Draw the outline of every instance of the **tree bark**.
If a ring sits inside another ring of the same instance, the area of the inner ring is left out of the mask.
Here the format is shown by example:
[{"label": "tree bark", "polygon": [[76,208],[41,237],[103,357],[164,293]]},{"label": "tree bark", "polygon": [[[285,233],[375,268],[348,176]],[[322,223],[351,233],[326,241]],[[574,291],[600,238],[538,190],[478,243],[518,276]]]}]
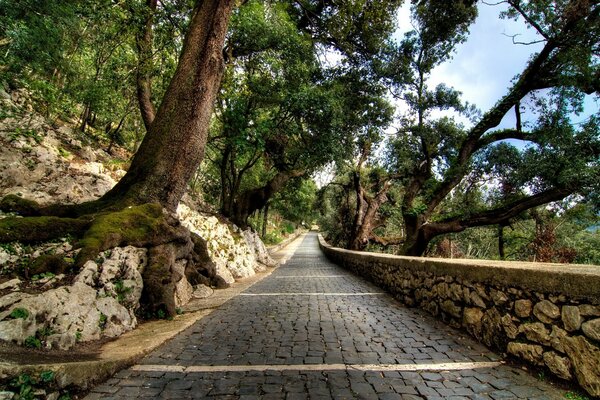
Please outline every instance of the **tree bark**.
[{"label": "tree bark", "polygon": [[505,260],[505,250],[504,231],[504,225],[502,224],[498,224],[498,251],[500,260]]},{"label": "tree bark", "polygon": [[269,203],[268,201],[265,205],[263,212],[263,219],[261,236],[263,239],[266,235],[267,231],[268,217]]},{"label": "tree bark", "polygon": [[130,169],[117,185],[102,198],[106,201],[118,201],[129,204],[157,202],[170,211],[174,211],[186,190],[188,182],[203,158],[213,105],[223,72],[223,62],[222,49],[233,4],[233,0],[198,0],[194,9],[177,68],[154,119],[132,162]]},{"label": "tree bark", "polygon": [[143,122],[148,132],[155,117],[156,111],[151,99],[151,84],[150,71],[152,67],[153,26],[154,16],[157,6],[157,0],[146,0],[146,4],[148,8],[148,14],[143,29],[136,39],[139,60],[136,81],[138,102]]},{"label": "tree bark", "polygon": [[227,216],[237,225],[244,230],[248,225],[248,218],[254,211],[264,208],[274,194],[281,190],[290,179],[304,175],[304,170],[293,170],[289,171],[279,172],[263,187],[247,190],[236,197],[233,207],[233,213]]},{"label": "tree bark", "polygon": [[470,216],[442,221],[437,222],[425,223],[421,216],[412,218],[405,215],[406,229],[406,242],[403,250],[403,254],[409,256],[422,256],[431,240],[436,237],[444,234],[461,232],[470,227],[483,226],[505,223],[510,219],[529,209],[545,204],[561,200],[572,194],[574,190],[567,188],[552,188],[543,192],[523,198],[501,207],[481,212]]}]

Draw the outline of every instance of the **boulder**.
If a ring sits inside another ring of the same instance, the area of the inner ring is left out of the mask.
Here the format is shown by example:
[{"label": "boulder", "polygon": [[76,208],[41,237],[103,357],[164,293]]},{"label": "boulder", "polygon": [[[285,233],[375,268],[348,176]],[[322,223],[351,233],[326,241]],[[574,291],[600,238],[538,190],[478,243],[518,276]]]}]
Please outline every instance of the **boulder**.
[{"label": "boulder", "polygon": [[553,324],[552,329],[550,336],[551,337],[550,344],[555,350],[561,353],[565,353],[564,342],[568,336],[566,331],[560,328]]},{"label": "boulder", "polygon": [[549,368],[552,373],[562,379],[567,380],[572,380],[571,365],[570,360],[566,357],[560,357],[557,353],[550,351],[543,354],[543,360],[545,365]]},{"label": "boulder", "polygon": [[441,309],[446,313],[450,315],[455,318],[460,318],[462,313],[462,308],[454,303],[452,300],[445,300],[441,305]]},{"label": "boulder", "polygon": [[579,330],[581,326],[582,320],[581,314],[579,308],[576,306],[568,306],[566,305],[562,307],[561,316],[563,324],[565,330],[571,332]]},{"label": "boulder", "polygon": [[574,373],[579,384],[592,396],[600,396],[600,349],[592,344],[589,340],[582,336],[576,336],[574,337],[567,337],[564,341],[565,350],[573,366]]},{"label": "boulder", "polygon": [[519,333],[524,333],[528,340],[544,345],[550,345],[551,338],[548,331],[543,323],[539,322],[533,323],[526,323],[522,324],[519,328]]},{"label": "boulder", "polygon": [[598,318],[582,323],[581,328],[586,337],[600,343],[600,318]]},{"label": "boulder", "polygon": [[509,342],[507,348],[507,352],[517,357],[536,365],[544,365],[543,356],[543,347],[539,345],[535,345],[515,342]]},{"label": "boulder", "polygon": [[501,316],[497,309],[494,307],[485,312],[482,321],[482,339],[483,343],[490,347],[494,347],[499,349],[503,349],[507,340],[502,333],[503,329]]},{"label": "boulder", "polygon": [[560,309],[556,305],[551,302],[547,300],[543,300],[537,303],[536,303],[533,309],[533,313],[537,319],[544,323],[551,323],[555,320],[560,316]]},{"label": "boulder", "polygon": [[531,300],[525,299],[522,299],[515,301],[514,307],[515,313],[519,318],[528,318],[531,314],[533,306]]},{"label": "boulder", "polygon": [[480,308],[465,308],[463,315],[463,325],[467,330],[469,332],[477,338],[480,338],[481,336],[482,319],[484,314]]},{"label": "boulder", "polygon": [[201,284],[194,286],[194,290],[191,297],[200,299],[207,298],[213,295],[214,292],[213,289],[205,285]]},{"label": "boulder", "polygon": [[520,331],[513,321],[513,319],[510,314],[506,314],[501,318],[502,325],[506,334],[509,339],[515,339]]},{"label": "boulder", "polygon": [[509,299],[509,297],[503,292],[499,290],[492,289],[490,295],[495,305],[502,305],[506,303]]},{"label": "boulder", "polygon": [[597,306],[586,304],[578,306],[581,316],[586,317],[600,317],[600,306]]}]

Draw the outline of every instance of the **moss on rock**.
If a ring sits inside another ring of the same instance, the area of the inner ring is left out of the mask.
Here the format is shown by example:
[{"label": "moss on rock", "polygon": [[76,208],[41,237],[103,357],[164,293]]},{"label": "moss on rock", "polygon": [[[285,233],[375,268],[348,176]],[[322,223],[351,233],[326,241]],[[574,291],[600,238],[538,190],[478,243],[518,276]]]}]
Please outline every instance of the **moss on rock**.
[{"label": "moss on rock", "polygon": [[40,205],[36,202],[32,200],[26,199],[14,194],[10,194],[3,197],[0,201],[0,210],[7,212],[16,213],[23,216],[33,216],[40,215]]},{"label": "moss on rock", "polygon": [[100,252],[113,247],[128,245],[139,247],[146,247],[175,240],[181,233],[176,231],[171,225],[162,211],[162,207],[158,204],[143,204],[143,205],[127,207],[119,211],[97,214],[94,218],[89,229],[85,233],[76,246],[82,248],[77,257],[76,264],[81,267],[87,260],[93,259]]},{"label": "moss on rock", "polygon": [[63,218],[47,216],[42,216],[38,217],[9,217],[0,219],[0,242],[13,242],[32,243],[41,242],[70,235],[79,236],[90,226],[90,220],[86,218]]}]

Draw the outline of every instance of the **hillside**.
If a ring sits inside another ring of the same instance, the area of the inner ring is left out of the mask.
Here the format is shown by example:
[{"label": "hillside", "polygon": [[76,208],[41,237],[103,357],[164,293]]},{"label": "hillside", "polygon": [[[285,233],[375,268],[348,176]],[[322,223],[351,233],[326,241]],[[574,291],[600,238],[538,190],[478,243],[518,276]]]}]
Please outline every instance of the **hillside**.
[{"label": "hillside", "polygon": [[[74,261],[79,251],[77,239],[67,236],[59,240],[42,243],[2,243],[0,250],[0,339],[33,348],[69,349],[77,344],[117,336],[136,327],[140,318],[160,318],[166,316],[161,310],[151,313],[144,309],[143,273],[148,261],[148,249],[130,246],[113,248],[102,252],[95,260],[86,262],[82,269],[74,268]],[[96,199],[110,189],[125,172],[123,168],[130,154],[124,149],[113,145],[110,154],[91,138],[84,137],[68,122],[47,120],[33,110],[24,91],[9,93],[0,91],[3,114],[0,123],[0,197],[14,195],[46,205],[57,203],[79,203]],[[237,279],[252,276],[258,271],[275,265],[257,234],[250,230],[243,231],[216,215],[197,211],[202,207],[186,196],[176,213],[180,223],[203,239],[200,244],[204,248],[203,274],[191,274],[186,269],[187,259],[176,260],[170,277],[175,287],[173,303],[179,308],[193,298],[210,295],[213,288],[226,287]]]}]

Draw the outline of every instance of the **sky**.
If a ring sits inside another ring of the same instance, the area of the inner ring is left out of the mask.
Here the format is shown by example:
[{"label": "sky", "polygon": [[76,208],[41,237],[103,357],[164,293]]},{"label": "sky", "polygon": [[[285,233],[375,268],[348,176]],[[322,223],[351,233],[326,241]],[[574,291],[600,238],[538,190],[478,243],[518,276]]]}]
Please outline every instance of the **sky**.
[{"label": "sky", "polygon": [[[513,78],[523,70],[530,56],[541,49],[544,44],[526,45],[514,44],[511,36],[518,35],[515,40],[526,42],[540,38],[533,29],[528,29],[523,21],[516,21],[498,18],[499,13],[506,8],[502,5],[494,6],[479,3],[479,14],[475,22],[471,27],[468,40],[457,47],[452,60],[437,67],[433,72],[429,83],[431,87],[444,83],[462,92],[462,100],[476,105],[483,113],[492,107],[506,92]],[[412,29],[410,22],[410,3],[406,2],[398,14],[399,37]],[[585,111],[581,117],[573,116],[573,121],[581,121],[591,114],[600,112],[599,100],[593,96],[586,96]],[[501,127],[514,127],[514,113],[509,113],[502,122]]]}]

